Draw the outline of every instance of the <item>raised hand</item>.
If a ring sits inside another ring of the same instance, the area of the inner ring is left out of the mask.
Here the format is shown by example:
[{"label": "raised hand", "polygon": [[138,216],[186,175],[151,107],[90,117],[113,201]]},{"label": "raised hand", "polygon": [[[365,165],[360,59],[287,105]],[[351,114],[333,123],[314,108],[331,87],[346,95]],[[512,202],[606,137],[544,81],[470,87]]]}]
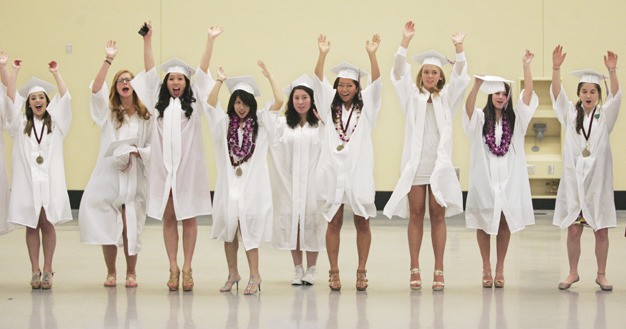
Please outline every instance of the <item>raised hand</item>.
[{"label": "raised hand", "polygon": [[20,71],[19,70],[21,67],[22,60],[18,59],[15,59],[13,62],[13,67],[16,71]]},{"label": "raised hand", "polygon": [[403,33],[403,38],[408,40],[412,39],[415,33],[415,25],[413,21],[407,21],[409,22],[405,23]]},{"label": "raised hand", "polygon": [[465,32],[458,32],[454,34],[453,34],[451,38],[454,45],[461,43],[463,43],[467,33]]},{"label": "raised hand", "polygon": [[59,69],[58,63],[55,61],[53,60],[48,63],[48,65],[49,71],[53,73],[57,73]]},{"label": "raised hand", "polygon": [[608,54],[604,55],[604,61],[605,65],[609,71],[614,70],[616,69],[618,57],[615,53],[611,51],[607,51],[607,53]]},{"label": "raised hand", "polygon": [[366,51],[370,54],[376,53],[377,50],[381,42],[381,38],[379,34],[374,34],[372,37],[371,42],[370,40],[366,40]]},{"label": "raised hand", "polygon": [[327,40],[326,36],[322,34],[321,33],[318,37],[318,44],[319,52],[325,54],[329,52],[331,44],[329,40]]},{"label": "raised hand", "polygon": [[224,30],[223,26],[216,25],[209,27],[208,34],[209,38],[214,39],[218,37],[223,31]]},{"label": "raised hand", "polygon": [[5,66],[7,64],[8,60],[8,54],[4,53],[5,52],[0,51],[0,66]]},{"label": "raised hand", "polygon": [[563,53],[563,48],[561,45],[557,45],[553,51],[552,55],[553,61],[553,69],[559,69],[562,64],[563,63],[567,53]]},{"label": "raised hand", "polygon": [[528,50],[526,50],[524,55],[523,58],[523,62],[525,65],[529,65],[532,61],[534,57],[534,53],[533,53]]},{"label": "raised hand", "polygon": [[223,81],[227,79],[227,77],[225,73],[224,68],[220,66],[217,70],[217,80],[219,80]]},{"label": "raised hand", "polygon": [[106,58],[112,60],[114,59],[117,53],[118,49],[116,45],[116,41],[112,40],[109,40],[106,44],[105,52],[106,54]]},{"label": "raised hand", "polygon": [[261,68],[262,70],[263,75],[267,78],[270,78],[271,76],[270,72],[268,71],[266,66],[262,60],[258,60],[257,63]]},{"label": "raised hand", "polygon": [[144,22],[144,24],[147,28],[147,30],[145,34],[143,36],[144,39],[151,39],[153,31],[153,29],[151,25],[151,21],[147,21],[149,22]]}]

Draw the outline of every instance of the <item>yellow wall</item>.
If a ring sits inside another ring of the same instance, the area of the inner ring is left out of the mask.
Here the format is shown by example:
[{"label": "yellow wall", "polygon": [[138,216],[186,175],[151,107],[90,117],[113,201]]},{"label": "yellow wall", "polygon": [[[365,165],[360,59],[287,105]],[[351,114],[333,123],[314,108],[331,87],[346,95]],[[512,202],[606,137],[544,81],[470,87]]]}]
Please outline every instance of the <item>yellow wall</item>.
[{"label": "yellow wall", "polygon": [[[73,124],[65,143],[66,176],[69,190],[83,190],[95,164],[100,130],[93,123],[88,113],[89,85],[104,59],[104,43],[111,38],[118,41],[119,52],[111,71],[128,68],[138,73],[142,68],[142,43],[137,31],[143,20],[151,20],[155,30],[154,47],[157,64],[175,55],[196,66],[204,46],[207,28],[214,24],[222,24],[226,30],[218,39],[210,68],[213,73],[217,66],[224,66],[230,76],[253,74],[260,84],[262,95],[258,102],[263,103],[271,98],[270,90],[256,65],[256,59],[264,59],[279,84],[284,85],[302,73],[312,73],[317,55],[316,37],[320,33],[326,34],[331,41],[332,48],[327,60],[327,69],[343,59],[369,70],[369,62],[364,48],[365,40],[375,33],[381,34],[383,41],[378,53],[384,81],[383,106],[374,134],[377,191],[392,191],[398,176],[404,126],[396,96],[388,80],[393,55],[399,43],[404,22],[410,19],[416,21],[417,31],[409,50],[409,55],[434,47],[450,57],[455,54],[449,37],[455,31],[468,31],[465,46],[470,74],[498,75],[517,81],[522,75],[521,58],[526,48],[536,53],[532,68],[534,77],[551,77],[551,51],[558,42],[564,45],[567,56],[562,72],[589,67],[605,72],[601,56],[609,48],[626,58],[626,44],[620,36],[626,29],[626,22],[619,17],[625,7],[620,0],[585,1],[581,0],[534,0],[520,1],[500,0],[446,1],[404,0],[391,2],[350,0],[287,1],[283,0],[248,1],[164,0],[124,1],[117,0],[35,1],[1,1],[0,47],[13,58],[24,59],[18,86],[33,75],[53,81],[45,64],[50,60],[57,60],[73,98]],[[615,190],[626,190],[626,175],[618,175],[626,156],[619,142],[626,137],[626,117],[621,115],[612,134],[615,170]],[[462,189],[467,190],[469,145],[462,131],[460,111],[455,118],[454,163],[461,169]],[[216,181],[211,139],[205,125],[205,144],[211,181]],[[576,82],[573,77],[564,76],[564,84],[570,95],[574,95]],[[9,136],[5,155],[10,159],[11,142]],[[71,54],[64,52],[68,43],[74,48]],[[221,102],[227,102],[225,91]],[[622,71],[617,73],[624,82]],[[477,104],[485,103],[482,97]]]}]

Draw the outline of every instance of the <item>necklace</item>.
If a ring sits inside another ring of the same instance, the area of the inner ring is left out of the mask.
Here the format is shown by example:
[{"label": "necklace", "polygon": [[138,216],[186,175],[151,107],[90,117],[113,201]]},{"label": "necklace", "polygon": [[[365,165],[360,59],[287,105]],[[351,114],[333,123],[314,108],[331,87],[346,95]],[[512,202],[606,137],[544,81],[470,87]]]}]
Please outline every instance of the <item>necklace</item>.
[{"label": "necklace", "polygon": [[491,153],[499,157],[503,156],[508,152],[511,140],[511,132],[508,120],[502,118],[502,135],[500,145],[495,145],[495,120],[489,123],[489,127],[488,132],[485,136],[485,141]]},{"label": "necklace", "polygon": [[231,165],[235,168],[235,175],[240,176],[244,173],[240,166],[252,156],[255,148],[255,143],[253,140],[253,128],[254,120],[250,117],[244,118],[243,129],[242,143],[239,147],[239,137],[238,130],[242,120],[236,115],[231,115],[230,117],[228,133],[227,132],[229,155]]},{"label": "necklace", "polygon": [[353,106],[351,111],[349,115],[345,126],[343,125],[342,120],[342,116],[343,106],[339,106],[338,110],[336,111],[335,118],[335,128],[338,134],[340,139],[343,143],[337,146],[337,151],[340,151],[344,149],[346,143],[349,142],[351,136],[356,128],[356,123],[348,135],[349,125],[350,121],[354,112],[357,112],[355,121],[358,123],[360,117],[361,111],[355,106]]},{"label": "necklace", "polygon": [[586,142],[585,147],[582,152],[582,156],[585,157],[589,157],[591,153],[590,154],[589,145],[589,139],[592,127],[594,117],[597,107],[594,107],[593,111],[591,115],[590,120],[588,131],[585,131],[585,127],[583,125],[582,128],[583,135],[584,137]]},{"label": "necklace", "polygon": [[41,131],[39,136],[37,135],[37,131],[35,128],[34,120],[33,123],[32,129],[36,140],[38,144],[38,155],[36,159],[36,162],[41,165],[44,161],[44,159],[41,155],[41,149],[40,151],[41,146],[41,142],[43,138],[44,133],[45,123],[42,122],[42,126]]}]

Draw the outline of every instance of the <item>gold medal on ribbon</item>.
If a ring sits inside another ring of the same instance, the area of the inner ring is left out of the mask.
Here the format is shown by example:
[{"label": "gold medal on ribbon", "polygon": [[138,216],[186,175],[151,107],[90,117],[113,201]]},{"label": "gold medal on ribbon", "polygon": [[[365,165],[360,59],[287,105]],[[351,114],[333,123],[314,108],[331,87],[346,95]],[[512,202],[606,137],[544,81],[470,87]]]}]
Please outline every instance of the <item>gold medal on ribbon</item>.
[{"label": "gold medal on ribbon", "polygon": [[36,162],[41,165],[44,161],[43,157],[40,155],[38,155],[37,159],[36,157]]},{"label": "gold medal on ribbon", "polygon": [[243,172],[241,168],[239,167],[237,167],[235,171],[236,176],[242,176]]},{"label": "gold medal on ribbon", "polygon": [[338,145],[336,149],[338,150],[336,151],[342,151],[344,149],[344,145],[342,144],[340,145]]},{"label": "gold medal on ribbon", "polygon": [[584,157],[588,157],[590,156],[590,152],[586,147],[582,152],[582,156]]}]

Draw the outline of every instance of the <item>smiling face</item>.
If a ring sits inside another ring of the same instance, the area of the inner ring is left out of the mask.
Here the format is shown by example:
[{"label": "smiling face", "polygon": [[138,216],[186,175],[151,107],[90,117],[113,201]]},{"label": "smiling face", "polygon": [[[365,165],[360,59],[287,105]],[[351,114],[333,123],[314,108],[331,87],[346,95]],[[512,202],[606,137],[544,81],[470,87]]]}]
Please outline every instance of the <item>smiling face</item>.
[{"label": "smiling face", "polygon": [[234,102],[234,109],[239,118],[243,119],[247,116],[250,111],[250,106],[247,105],[238,97],[237,96]]},{"label": "smiling face", "polygon": [[292,100],[294,108],[301,118],[306,118],[306,116],[311,107],[311,99],[309,95],[305,90],[301,89],[294,89]]},{"label": "smiling face", "polygon": [[181,73],[173,72],[168,74],[167,83],[167,88],[169,92],[171,97],[180,98],[185,90],[186,84],[185,76]]},{"label": "smiling face", "polygon": [[597,104],[599,100],[600,94],[599,85],[592,83],[581,83],[579,87],[578,95],[582,104],[583,108],[586,110],[592,110]]},{"label": "smiling face", "polygon": [[347,78],[339,78],[336,89],[337,93],[345,105],[351,105],[357,92],[357,86],[354,80]]},{"label": "smiling face", "polygon": [[48,102],[45,92],[40,91],[38,92],[34,92],[28,95],[28,103],[33,112],[33,116],[37,118],[41,120],[46,111]]},{"label": "smiling face", "polygon": [[130,83],[130,82],[133,78],[130,72],[125,71],[125,72],[120,73],[117,77],[115,81],[116,85],[116,90],[119,95],[121,99],[132,97],[134,91]]},{"label": "smiling face", "polygon": [[438,90],[438,84],[442,77],[442,73],[440,68],[434,65],[430,64],[424,64],[420,71],[420,76],[423,87],[431,93]]},{"label": "smiling face", "polygon": [[506,91],[502,91],[495,93],[491,94],[492,105],[493,105],[495,109],[500,110],[502,110],[507,100],[508,95]]}]

